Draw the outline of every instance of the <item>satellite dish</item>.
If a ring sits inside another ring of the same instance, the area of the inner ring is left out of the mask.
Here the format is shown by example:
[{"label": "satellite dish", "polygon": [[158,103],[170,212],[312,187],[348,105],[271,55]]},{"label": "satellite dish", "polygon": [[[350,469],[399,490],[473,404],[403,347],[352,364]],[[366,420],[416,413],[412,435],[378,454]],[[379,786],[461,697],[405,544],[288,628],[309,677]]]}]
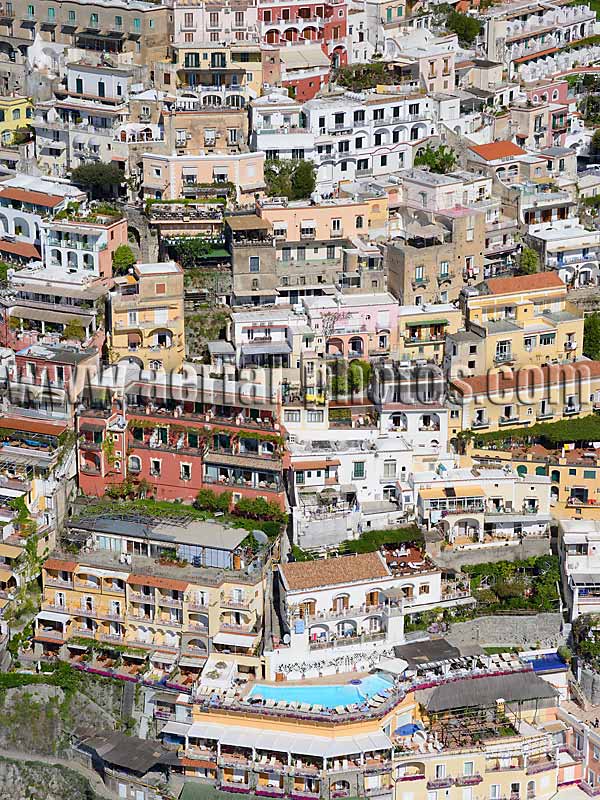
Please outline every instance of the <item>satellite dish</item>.
[{"label": "satellite dish", "polygon": [[261,530],[256,529],[252,531],[252,535],[259,544],[264,545],[268,544],[269,539],[267,535]]}]

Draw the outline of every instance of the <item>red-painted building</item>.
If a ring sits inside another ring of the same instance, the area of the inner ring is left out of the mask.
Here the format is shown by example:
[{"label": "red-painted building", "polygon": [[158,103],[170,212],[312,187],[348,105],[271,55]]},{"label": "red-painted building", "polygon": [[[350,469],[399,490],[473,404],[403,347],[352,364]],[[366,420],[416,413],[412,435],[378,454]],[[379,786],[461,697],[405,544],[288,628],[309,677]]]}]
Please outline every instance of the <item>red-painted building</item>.
[{"label": "red-painted building", "polygon": [[88,495],[103,495],[110,485],[128,483],[144,486],[148,495],[159,499],[192,502],[203,487],[219,493],[231,491],[233,504],[241,499],[263,497],[285,509],[283,473],[287,463],[283,437],[277,422],[277,407],[260,404],[253,407],[235,400],[233,396],[204,393],[200,401],[149,398],[143,383],[128,387],[125,411],[83,411],[79,418],[79,482],[81,490]]},{"label": "red-painted building", "polygon": [[[262,38],[265,43],[280,48],[282,86],[293,89],[293,96],[301,103],[313,98],[328,82],[330,70],[346,64],[348,60],[348,17],[347,0],[332,0],[321,2],[290,3],[283,0],[261,0],[258,9],[258,17]],[[319,45],[327,60],[322,63],[309,53],[310,48],[294,54],[294,46]]]}]

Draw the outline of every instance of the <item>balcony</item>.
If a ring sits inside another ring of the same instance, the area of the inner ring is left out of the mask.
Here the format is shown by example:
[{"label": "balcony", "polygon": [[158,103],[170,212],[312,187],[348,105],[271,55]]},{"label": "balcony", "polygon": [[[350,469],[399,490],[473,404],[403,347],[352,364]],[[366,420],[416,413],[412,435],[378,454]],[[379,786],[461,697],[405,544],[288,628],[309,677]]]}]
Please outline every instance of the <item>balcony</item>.
[{"label": "balcony", "polygon": [[384,641],[386,637],[386,632],[377,632],[352,636],[345,636],[333,639],[319,640],[312,641],[308,644],[311,650],[335,648],[345,647],[363,643]]},{"label": "balcony", "polygon": [[454,783],[454,779],[449,776],[439,778],[427,781],[427,790],[432,791],[450,788]]},{"label": "balcony", "polygon": [[566,341],[564,345],[564,348],[568,353],[577,349],[577,342],[573,340],[568,340],[570,341]]},{"label": "balcony", "polygon": [[166,606],[176,608],[182,608],[183,603],[182,599],[178,598],[174,598],[167,596],[163,596],[159,594],[157,599],[158,605]]},{"label": "balcony", "polygon": [[526,772],[527,775],[531,775],[556,768],[558,766],[556,761],[555,761],[549,757],[543,759],[534,761],[528,761]]},{"label": "balcony", "polygon": [[483,776],[477,773],[472,775],[466,775],[457,777],[455,781],[456,786],[470,786],[477,785],[483,781]]},{"label": "balcony", "polygon": [[542,420],[549,419],[553,417],[555,412],[552,408],[546,408],[536,413],[536,420]]},{"label": "balcony", "polygon": [[510,352],[506,352],[504,353],[497,353],[494,358],[494,363],[499,364],[511,363],[515,361],[513,354]]},{"label": "balcony", "polygon": [[220,605],[223,607],[244,609],[249,610],[251,607],[251,600],[247,599],[243,597],[238,597],[230,595],[221,595]]},{"label": "balcony", "polygon": [[124,643],[124,635],[122,634],[100,633],[98,637],[99,641],[110,643]]},{"label": "balcony", "polygon": [[412,288],[415,289],[421,287],[425,287],[429,284],[430,280],[428,276],[421,276],[423,277],[412,279]]},{"label": "balcony", "polygon": [[484,418],[480,418],[475,420],[472,424],[472,430],[479,430],[490,427],[490,423],[489,419]]},{"label": "balcony", "polygon": [[517,424],[519,421],[519,416],[503,416],[499,417],[498,424],[502,426],[507,425]]},{"label": "balcony", "polygon": [[44,586],[51,587],[71,589],[73,588],[73,580],[66,580],[56,577],[51,577],[47,576],[44,580]]},{"label": "balcony", "polygon": [[200,601],[192,600],[187,600],[187,607],[189,611],[204,612],[208,612],[209,608],[208,603]]},{"label": "balcony", "polygon": [[437,279],[438,285],[440,285],[445,282],[451,282],[455,276],[455,272],[446,272],[448,273],[438,274]]},{"label": "balcony", "polygon": [[568,416],[578,414],[581,410],[581,406],[578,404],[572,404],[570,403],[563,407],[563,415]]}]

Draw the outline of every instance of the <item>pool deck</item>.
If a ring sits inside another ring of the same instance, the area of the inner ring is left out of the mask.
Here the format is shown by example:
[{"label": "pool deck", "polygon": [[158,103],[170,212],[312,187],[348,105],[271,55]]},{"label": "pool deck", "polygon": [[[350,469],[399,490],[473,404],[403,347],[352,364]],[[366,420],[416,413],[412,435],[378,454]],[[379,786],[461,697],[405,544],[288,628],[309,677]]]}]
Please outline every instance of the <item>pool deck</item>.
[{"label": "pool deck", "polygon": [[352,680],[363,680],[378,673],[378,670],[371,672],[353,672],[343,673],[326,676],[319,678],[312,678],[304,680],[284,681],[277,681],[257,680],[248,685],[242,696],[247,696],[255,686],[269,686],[277,688],[289,687],[326,686],[335,685],[337,686],[349,684]]}]

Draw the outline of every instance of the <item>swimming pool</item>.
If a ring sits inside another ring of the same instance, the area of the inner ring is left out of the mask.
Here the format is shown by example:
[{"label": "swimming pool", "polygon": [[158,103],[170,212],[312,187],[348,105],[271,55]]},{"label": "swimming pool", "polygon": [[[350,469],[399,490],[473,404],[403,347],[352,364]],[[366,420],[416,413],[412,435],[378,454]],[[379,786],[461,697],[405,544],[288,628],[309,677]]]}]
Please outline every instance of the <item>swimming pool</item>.
[{"label": "swimming pool", "polygon": [[556,653],[550,653],[537,656],[526,656],[524,660],[531,664],[535,672],[540,672],[558,670],[563,670],[567,669],[567,663]]},{"label": "swimming pool", "polygon": [[361,679],[360,683],[356,684],[351,683],[326,685],[306,685],[300,686],[283,684],[274,686],[263,684],[256,684],[249,693],[248,698],[259,696],[266,700],[271,699],[277,701],[297,702],[301,704],[316,704],[329,708],[354,704],[361,704],[369,698],[380,692],[393,687],[391,682],[379,674],[374,674]]}]

